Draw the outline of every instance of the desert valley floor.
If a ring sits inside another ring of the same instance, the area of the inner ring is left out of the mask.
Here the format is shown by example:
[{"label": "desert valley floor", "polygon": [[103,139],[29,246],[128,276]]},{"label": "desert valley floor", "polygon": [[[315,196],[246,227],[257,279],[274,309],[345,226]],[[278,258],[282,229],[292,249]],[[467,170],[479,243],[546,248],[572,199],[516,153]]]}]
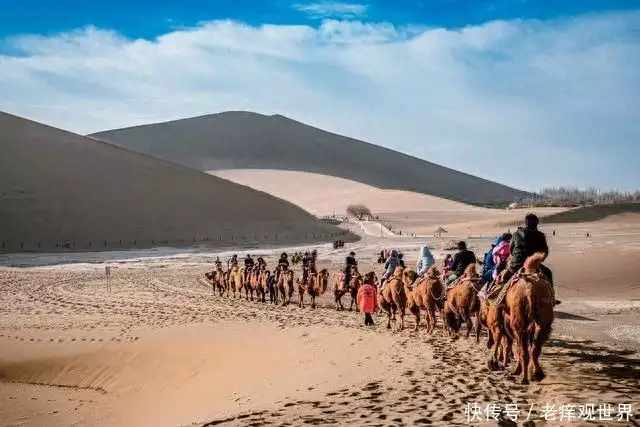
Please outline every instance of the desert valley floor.
[{"label": "desert valley floor", "polygon": [[[556,308],[553,334],[540,359],[548,377],[540,383],[519,386],[508,372],[490,372],[487,368],[486,334],[477,345],[474,339],[451,341],[439,327],[433,335],[413,331],[414,319],[408,315],[405,331],[388,332],[382,315],[377,314],[375,328],[364,328],[360,313],[335,310],[331,291],[324,294],[317,309],[297,307],[297,291],[290,306],[283,307],[214,295],[204,278],[217,254],[224,260],[229,252],[181,251],[164,256],[115,257],[105,252],[88,264],[79,253],[75,263],[34,267],[35,256],[2,256],[0,272],[0,425],[94,426],[133,425],[156,426],[201,425],[496,425],[496,421],[486,415],[487,404],[518,405],[519,417],[516,423],[502,415],[500,425],[556,425],[638,425],[640,421],[640,266],[637,262],[640,248],[640,236],[636,234],[636,217],[624,217],[616,221],[555,227],[558,237],[550,237],[552,252],[549,263],[555,274],[561,305]],[[319,245],[319,267],[336,271],[348,251],[356,251],[362,271],[381,270],[374,257],[381,247],[398,247],[405,253],[409,266],[415,263],[419,245],[426,240],[440,260],[449,239],[367,237],[338,251],[327,245]],[[612,421],[579,419],[579,405],[612,404]],[[94,262],[101,256],[112,264],[112,292],[106,290],[104,264]],[[633,404],[629,421],[616,421],[617,404]],[[490,241],[488,237],[469,239],[472,250],[483,254]],[[574,419],[560,419],[560,405],[575,405]],[[481,421],[464,411],[475,403],[482,408]],[[279,250],[251,250],[252,254],[264,253],[272,265]],[[556,405],[552,415],[544,405]],[[584,237],[584,226],[590,230],[590,238]]]}]

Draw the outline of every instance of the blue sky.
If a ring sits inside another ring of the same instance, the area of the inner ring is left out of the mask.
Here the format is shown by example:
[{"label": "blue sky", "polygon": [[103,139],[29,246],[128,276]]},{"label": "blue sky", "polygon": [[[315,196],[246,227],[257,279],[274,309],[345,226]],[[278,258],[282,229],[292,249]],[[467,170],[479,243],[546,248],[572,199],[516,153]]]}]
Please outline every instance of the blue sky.
[{"label": "blue sky", "polygon": [[52,2],[25,0],[3,4],[0,25],[0,109],[80,133],[231,110],[249,110],[267,114],[280,113],[318,127],[375,143],[470,173],[533,191],[545,185],[598,186],[602,188],[635,189],[640,187],[640,96],[640,1],[548,1],[524,0],[460,1],[455,0],[342,2],[266,1],[64,1]]},{"label": "blue sky", "polygon": [[[67,31],[87,25],[113,29],[124,35],[134,38],[152,38],[178,27],[191,27],[203,21],[222,19],[238,20],[253,25],[268,24],[319,24],[322,17],[342,18],[340,11],[312,16],[296,5],[322,4],[331,6],[342,2],[292,2],[284,0],[154,0],[96,0],[90,1],[68,0],[49,1],[39,0],[4,1],[3,12],[0,16],[0,36],[29,33],[48,34]],[[640,7],[639,0],[398,0],[370,1],[342,3],[363,6],[363,12],[357,16],[360,20],[372,22],[388,22],[398,25],[417,24],[435,27],[454,28],[480,24],[493,20],[530,19],[547,19],[608,11],[632,10]]]}]

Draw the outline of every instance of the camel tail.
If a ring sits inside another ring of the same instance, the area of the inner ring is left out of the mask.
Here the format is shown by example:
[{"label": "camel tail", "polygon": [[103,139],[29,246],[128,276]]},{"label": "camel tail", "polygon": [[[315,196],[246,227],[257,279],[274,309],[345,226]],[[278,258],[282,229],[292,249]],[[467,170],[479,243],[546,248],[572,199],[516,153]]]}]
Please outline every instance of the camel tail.
[{"label": "camel tail", "polygon": [[542,252],[536,252],[525,260],[524,268],[528,271],[536,271],[539,269],[540,265],[545,258],[546,254]]}]

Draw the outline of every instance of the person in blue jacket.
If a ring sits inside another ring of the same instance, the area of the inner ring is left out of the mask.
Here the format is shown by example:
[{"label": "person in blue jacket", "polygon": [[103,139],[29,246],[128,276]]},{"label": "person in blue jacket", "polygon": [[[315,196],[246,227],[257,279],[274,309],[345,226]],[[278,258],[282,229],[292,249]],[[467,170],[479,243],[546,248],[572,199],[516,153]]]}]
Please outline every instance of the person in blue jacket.
[{"label": "person in blue jacket", "polygon": [[496,246],[502,242],[503,236],[497,238],[492,244],[488,252],[484,256],[483,264],[482,281],[483,284],[490,283],[492,280],[492,275],[494,270],[496,266],[494,262],[493,255],[493,250]]},{"label": "person in blue jacket", "polygon": [[429,269],[429,268],[435,264],[435,261],[433,255],[427,246],[422,246],[420,250],[420,255],[416,265],[416,272],[418,276],[412,285],[415,285],[421,278]]}]

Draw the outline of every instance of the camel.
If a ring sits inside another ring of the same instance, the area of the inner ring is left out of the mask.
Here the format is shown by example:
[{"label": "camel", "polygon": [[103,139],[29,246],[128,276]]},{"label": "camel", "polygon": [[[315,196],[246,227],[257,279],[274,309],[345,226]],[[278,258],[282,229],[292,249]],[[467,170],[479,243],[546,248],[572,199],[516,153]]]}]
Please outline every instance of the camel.
[{"label": "camel", "polygon": [[446,324],[450,333],[454,339],[458,339],[458,334],[462,321],[467,324],[466,338],[468,338],[473,327],[471,319],[471,315],[476,313],[479,309],[479,300],[477,295],[480,288],[479,283],[480,277],[476,270],[475,263],[471,263],[465,270],[464,273],[458,280],[456,284],[448,293],[447,300],[445,301],[443,313]]},{"label": "camel", "polygon": [[276,292],[282,295],[282,305],[284,306],[289,304],[292,296],[294,292],[294,271],[287,269],[283,269],[279,276],[277,286],[277,290]]},{"label": "camel", "polygon": [[233,267],[229,273],[229,287],[233,293],[233,297],[236,298],[236,291],[241,299],[241,296],[243,288],[247,294],[244,282],[244,273],[243,269],[239,269],[238,267]]},{"label": "camel", "polygon": [[305,292],[308,293],[311,299],[311,308],[315,310],[316,306],[315,299],[320,296],[323,295],[327,288],[329,279],[329,273],[327,269],[323,269],[319,272],[313,273],[310,272],[306,284],[299,283],[299,307],[304,308],[304,296]]},{"label": "camel", "polygon": [[[431,334],[435,328],[437,322],[435,314],[437,309],[443,319],[443,313],[445,293],[443,283],[440,277],[440,273],[437,267],[433,264],[427,271],[423,277],[418,283],[412,293],[413,303],[420,309],[424,310],[426,314],[427,328],[427,333]],[[417,330],[420,319],[418,314],[416,321],[416,330]],[[446,325],[444,325],[445,331],[446,333]]]},{"label": "camel", "polygon": [[412,313],[415,317],[416,321],[414,330],[418,331],[419,326],[420,322],[420,311],[421,307],[416,301],[414,292],[411,288],[411,286],[418,277],[417,273],[412,270],[408,269],[403,271],[402,277],[402,281],[404,285],[404,289],[407,299],[407,304],[406,306],[410,313]]},{"label": "camel", "polygon": [[405,290],[405,286],[403,282],[403,268],[399,266],[395,270],[393,276],[389,277],[383,289],[380,294],[379,303],[380,309],[386,312],[388,320],[387,325],[387,329],[391,329],[391,324],[392,316],[397,328],[396,312],[400,311],[400,330],[404,329],[404,320],[407,304],[407,296]]},{"label": "camel", "polygon": [[[351,277],[349,283],[345,283],[345,277],[343,268],[335,273],[332,278],[335,301],[336,306],[336,310],[345,310],[341,300],[344,295],[348,293],[350,294],[351,298],[350,310],[352,310],[354,301],[357,309],[357,293],[362,281],[359,272],[357,271],[357,267],[353,266],[351,269]],[[360,281],[353,281],[359,277],[360,277]]]},{"label": "camel", "polygon": [[214,269],[214,271],[205,273],[205,277],[209,283],[210,282],[212,285],[212,290],[215,294],[217,278],[217,273]]},{"label": "camel", "polygon": [[243,282],[244,280],[246,299],[249,300],[254,301],[254,291],[256,294],[258,297],[258,288],[259,284],[258,280],[259,274],[257,267],[253,267],[248,271],[246,275],[243,273]]},{"label": "camel", "polygon": [[271,275],[270,271],[264,268],[260,270],[259,269],[259,273],[257,277],[257,283],[256,287],[257,297],[261,302],[266,303],[266,294],[269,293],[269,283],[271,279]]},{"label": "camel", "polygon": [[344,310],[344,307],[341,301],[342,297],[348,292],[348,285],[345,281],[345,276],[344,271],[345,270],[341,269],[332,275],[332,285],[334,292],[335,302],[336,306],[336,310]]},{"label": "camel", "polygon": [[511,347],[504,336],[503,317],[502,310],[496,303],[489,299],[497,294],[492,293],[489,298],[480,300],[480,308],[476,316],[476,321],[477,341],[479,341],[479,335],[481,327],[484,326],[488,329],[488,334],[487,349],[495,348],[493,353],[487,364],[489,370],[500,370],[507,366],[512,354]]},{"label": "camel", "polygon": [[224,296],[224,293],[228,291],[227,284],[227,278],[225,272],[220,268],[219,268],[209,273],[205,273],[205,276],[209,282],[211,282],[214,294],[217,288],[220,296]]},{"label": "camel", "polygon": [[348,291],[351,298],[349,311],[353,311],[353,307],[355,304],[356,310],[360,310],[359,309],[357,298],[358,291],[362,285],[363,286],[364,282],[364,278],[360,274],[355,266],[352,268],[350,281],[348,285]]},{"label": "camel", "polygon": [[507,350],[511,347],[511,342],[515,341],[517,352],[517,364],[513,375],[521,375],[520,380],[522,384],[527,384],[529,380],[529,369],[530,361],[533,365],[533,381],[540,381],[546,376],[539,363],[539,357],[543,346],[550,336],[554,317],[554,294],[549,282],[540,271],[540,265],[546,257],[546,253],[535,253],[526,260],[522,269],[508,282],[503,311],[506,343]]}]

